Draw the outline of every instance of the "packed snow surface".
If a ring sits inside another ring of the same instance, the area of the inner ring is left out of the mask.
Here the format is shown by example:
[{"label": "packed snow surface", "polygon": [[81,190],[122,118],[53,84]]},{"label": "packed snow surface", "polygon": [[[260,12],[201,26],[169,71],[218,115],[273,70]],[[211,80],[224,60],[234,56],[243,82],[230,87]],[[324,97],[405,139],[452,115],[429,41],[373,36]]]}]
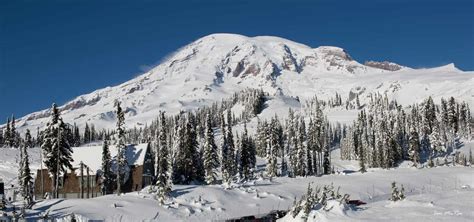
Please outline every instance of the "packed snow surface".
[{"label": "packed snow surface", "polygon": [[[222,220],[252,215],[262,215],[278,209],[288,211],[294,200],[305,193],[308,183],[312,182],[316,185],[328,185],[341,186],[341,193],[347,193],[351,195],[350,199],[360,199],[368,204],[350,210],[337,205],[333,211],[317,213],[317,218],[329,221],[474,221],[474,167],[442,167],[419,169],[404,167],[393,169],[369,169],[367,173],[362,174],[354,170],[358,165],[358,161],[342,161],[338,159],[338,149],[332,155],[337,174],[319,177],[275,178],[271,181],[264,179],[259,179],[250,183],[237,185],[228,190],[220,185],[174,185],[172,193],[173,198],[161,207],[154,196],[148,193],[146,187],[140,192],[127,193],[121,196],[111,195],[90,199],[60,199],[40,201],[31,210],[27,211],[28,218],[38,219],[40,215],[49,211],[49,215],[57,217],[66,217],[73,212],[80,221],[94,220],[117,221],[199,221]],[[0,174],[4,180],[15,183],[17,164],[14,159],[17,154],[16,149],[0,149]],[[389,201],[392,180],[404,185],[407,199],[397,202]],[[38,149],[30,149],[33,169],[39,166]],[[463,148],[464,151],[473,148],[474,142],[467,142]],[[264,160],[258,159],[258,165],[264,168]]]}]

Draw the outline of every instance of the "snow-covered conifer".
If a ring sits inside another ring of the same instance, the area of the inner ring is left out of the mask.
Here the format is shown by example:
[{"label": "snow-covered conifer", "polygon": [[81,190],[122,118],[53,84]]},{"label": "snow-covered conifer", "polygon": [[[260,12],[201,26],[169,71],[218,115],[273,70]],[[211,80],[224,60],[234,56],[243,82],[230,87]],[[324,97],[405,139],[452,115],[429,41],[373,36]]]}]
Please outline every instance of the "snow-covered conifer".
[{"label": "snow-covered conifer", "polygon": [[205,179],[207,184],[213,184],[215,183],[217,179],[216,170],[219,164],[218,165],[218,160],[217,147],[215,144],[214,138],[214,134],[211,125],[211,119],[209,114],[206,115],[205,136],[204,153],[203,157],[205,174]]},{"label": "snow-covered conifer", "polygon": [[102,146],[102,151],[101,180],[101,189],[102,195],[110,194],[112,190],[112,184],[113,182],[111,166],[111,156],[109,147],[109,143],[108,139],[105,139]]},{"label": "snow-covered conifer", "polygon": [[51,110],[51,120],[47,123],[46,128],[42,133],[42,142],[41,146],[43,154],[45,164],[49,172],[53,178],[52,188],[54,197],[58,197],[58,181],[61,173],[65,173],[67,168],[72,169],[72,152],[73,152],[67,139],[67,133],[69,132],[66,125],[60,116],[60,113],[56,105],[57,104],[53,104]]},{"label": "snow-covered conifer", "polygon": [[418,133],[415,129],[416,128],[412,128],[410,132],[409,143],[409,155],[410,159],[416,167],[420,162],[420,145]]},{"label": "snow-covered conifer", "polygon": [[249,143],[249,139],[246,124],[244,121],[244,130],[241,136],[240,147],[240,166],[241,176],[243,181],[247,181],[253,177],[253,171],[251,167],[252,156],[251,147]]},{"label": "snow-covered conifer", "polygon": [[126,168],[128,165],[127,160],[125,154],[126,150],[125,137],[125,120],[124,113],[121,107],[121,103],[117,100],[115,104],[116,108],[116,115],[117,119],[116,128],[116,142],[115,140],[117,150],[117,154],[116,159],[117,167],[116,176],[117,188],[116,192],[119,196],[122,192],[121,188],[124,183],[129,179],[125,178],[126,174]]},{"label": "snow-covered conifer", "polygon": [[154,161],[158,161],[157,174],[157,180],[156,184],[158,189],[157,196],[158,201],[159,199],[160,204],[164,204],[164,201],[168,198],[171,191],[171,164],[168,145],[167,143],[166,126],[167,128],[164,112],[160,112],[160,119],[161,123],[160,125],[159,134],[157,144],[158,159]]},{"label": "snow-covered conifer", "polygon": [[23,198],[26,202],[26,205],[28,205],[33,201],[32,192],[33,179],[32,174],[29,165],[29,161],[28,148],[32,148],[26,143],[21,144],[21,152],[20,150],[21,155],[19,173],[19,177],[18,177],[20,188],[20,192]]}]

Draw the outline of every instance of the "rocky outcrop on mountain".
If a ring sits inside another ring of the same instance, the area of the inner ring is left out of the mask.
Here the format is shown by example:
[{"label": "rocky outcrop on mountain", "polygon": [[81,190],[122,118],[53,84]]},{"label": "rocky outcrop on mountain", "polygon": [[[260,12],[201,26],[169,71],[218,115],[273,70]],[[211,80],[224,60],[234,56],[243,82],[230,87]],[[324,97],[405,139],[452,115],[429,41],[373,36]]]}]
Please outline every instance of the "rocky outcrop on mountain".
[{"label": "rocky outcrop on mountain", "polygon": [[395,63],[386,61],[381,62],[373,61],[367,61],[363,64],[370,67],[386,70],[389,71],[396,71],[400,70],[404,67]]}]

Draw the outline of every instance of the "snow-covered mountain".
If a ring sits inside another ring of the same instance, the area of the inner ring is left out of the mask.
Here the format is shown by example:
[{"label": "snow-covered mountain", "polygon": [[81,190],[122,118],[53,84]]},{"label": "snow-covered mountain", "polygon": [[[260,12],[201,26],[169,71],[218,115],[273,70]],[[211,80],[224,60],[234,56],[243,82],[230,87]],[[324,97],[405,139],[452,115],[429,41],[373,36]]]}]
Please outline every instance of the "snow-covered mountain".
[{"label": "snow-covered mountain", "polygon": [[[413,69],[388,62],[368,62],[364,65],[356,61],[344,50],[338,47],[324,46],[314,48],[282,38],[266,36],[250,37],[233,34],[213,34],[197,40],[177,51],[162,63],[149,71],[120,85],[104,88],[78,97],[60,107],[64,119],[70,123],[74,122],[81,126],[88,122],[93,122],[98,128],[113,127],[115,120],[113,104],[115,100],[120,100],[125,107],[128,127],[144,125],[156,117],[159,110],[165,110],[169,113],[192,109],[218,101],[246,88],[261,88],[273,96],[267,108],[270,112],[298,105],[288,99],[297,96],[303,100],[317,95],[321,98],[333,97],[337,91],[345,99],[351,94],[357,93],[362,101],[371,91],[385,93],[400,100],[404,105],[419,101],[430,95],[436,98],[452,96],[465,100],[474,108],[474,72],[464,72],[456,68],[453,64],[431,69]],[[19,130],[30,128],[43,127],[48,120],[49,108],[25,116],[18,120]]]}]

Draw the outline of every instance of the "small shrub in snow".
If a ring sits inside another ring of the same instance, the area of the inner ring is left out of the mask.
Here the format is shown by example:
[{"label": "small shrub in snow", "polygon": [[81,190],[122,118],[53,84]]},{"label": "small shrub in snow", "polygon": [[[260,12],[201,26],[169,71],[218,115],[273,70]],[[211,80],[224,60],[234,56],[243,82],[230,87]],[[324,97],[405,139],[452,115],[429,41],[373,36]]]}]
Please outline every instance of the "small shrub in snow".
[{"label": "small shrub in snow", "polygon": [[404,190],[404,188],[402,184],[401,187],[400,191],[396,185],[396,182],[392,182],[392,191],[391,198],[389,200],[393,201],[397,201],[405,199]]},{"label": "small shrub in snow", "polygon": [[313,211],[330,211],[334,208],[334,204],[328,204],[328,202],[337,202],[341,205],[345,205],[348,200],[349,196],[348,194],[341,195],[339,192],[339,188],[335,189],[333,185],[326,185],[322,187],[317,186],[313,189],[310,184],[308,184],[307,192],[299,201],[295,201],[289,213],[294,219],[298,216],[307,219],[309,214]]}]

